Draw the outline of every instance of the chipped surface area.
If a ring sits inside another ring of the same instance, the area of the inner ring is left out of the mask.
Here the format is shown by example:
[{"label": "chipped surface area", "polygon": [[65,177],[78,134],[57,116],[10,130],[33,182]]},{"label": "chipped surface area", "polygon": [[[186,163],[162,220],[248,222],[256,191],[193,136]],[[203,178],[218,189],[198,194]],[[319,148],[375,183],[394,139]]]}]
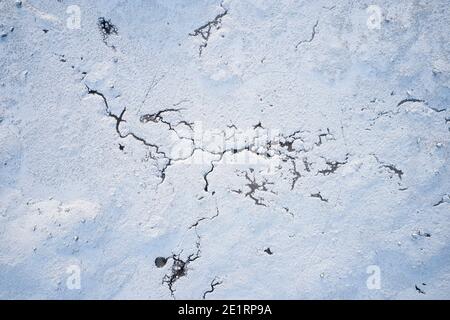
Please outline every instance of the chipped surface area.
[{"label": "chipped surface area", "polygon": [[142,299],[315,299],[362,298],[411,299],[450,298],[450,176],[448,159],[450,148],[450,9],[447,1],[378,1],[375,7],[368,1],[239,1],[235,0],[167,1],[27,1],[2,0],[0,10],[0,298],[103,299],[135,298]]}]

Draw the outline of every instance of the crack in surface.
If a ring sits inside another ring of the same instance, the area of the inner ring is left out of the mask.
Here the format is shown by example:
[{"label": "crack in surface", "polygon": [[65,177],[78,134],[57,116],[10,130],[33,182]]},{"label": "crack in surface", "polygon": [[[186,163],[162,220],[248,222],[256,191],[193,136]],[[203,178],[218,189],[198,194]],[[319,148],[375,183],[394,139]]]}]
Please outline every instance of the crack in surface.
[{"label": "crack in surface", "polygon": [[402,175],[403,177],[404,172],[396,167],[395,165],[386,163],[382,161],[374,154],[372,154],[380,165],[380,167],[388,169],[389,171],[398,176],[399,179],[402,180]]},{"label": "crack in surface", "polygon": [[316,173],[318,174],[321,174],[325,176],[329,175],[333,173],[340,167],[348,163],[348,160],[349,154],[347,154],[345,160],[343,161],[332,161],[326,160],[326,165],[329,166],[325,169],[320,170]]},{"label": "crack in surface", "polygon": [[311,35],[309,39],[299,41],[295,46],[296,51],[300,45],[304,43],[311,43],[314,39],[316,35],[316,29],[318,25],[319,21],[320,20],[316,20],[316,22],[313,26]]},{"label": "crack in surface", "polygon": [[425,291],[424,291],[416,285],[415,286],[416,291],[420,294],[426,294]]},{"label": "crack in surface", "polygon": [[[274,194],[277,194],[267,188],[267,185],[272,185],[275,183],[267,181],[267,179],[263,178],[263,180],[260,184],[256,182],[256,178],[254,173],[254,169],[250,168],[250,173],[253,173],[253,179],[249,176],[248,172],[244,171],[245,172],[240,172],[240,174],[244,174],[244,176],[249,183],[245,185],[249,188],[249,191],[244,194],[245,197],[248,197],[254,201],[255,205],[263,206],[265,207],[269,207],[264,202],[265,199],[262,197],[256,197],[255,193],[257,192],[255,191],[266,192],[270,192]],[[242,190],[240,190],[235,193],[242,193]]]},{"label": "crack in surface", "polygon": [[447,194],[443,196],[442,197],[437,203],[433,204],[434,207],[440,206],[442,204],[450,202],[450,195],[448,194]]},{"label": "crack in surface", "polygon": [[425,102],[425,101],[421,99],[411,98],[407,98],[402,100],[397,104],[397,107],[400,107],[402,104],[410,102],[418,102],[422,103]]},{"label": "crack in surface", "polygon": [[202,39],[202,43],[199,47],[199,57],[201,57],[203,50],[207,47],[210,36],[213,29],[214,27],[217,31],[221,28],[222,18],[226,16],[228,13],[228,9],[224,8],[222,3],[221,2],[220,7],[224,10],[223,12],[218,14],[214,19],[195,29],[193,33],[189,33],[189,36],[191,36],[195,37],[200,35]]},{"label": "crack in surface", "polygon": [[167,259],[172,259],[173,262],[171,268],[171,274],[166,274],[163,278],[162,283],[167,285],[172,297],[175,298],[174,294],[176,290],[174,288],[175,283],[181,278],[187,276],[188,268],[189,264],[200,258],[200,238],[197,234],[198,239],[196,243],[197,252],[190,254],[184,261],[181,257],[181,254],[171,254],[173,255]]},{"label": "crack in surface", "polygon": [[321,194],[321,192],[319,192],[317,193],[309,195],[314,198],[317,198],[324,202],[328,202],[328,199],[324,198]]},{"label": "crack in surface", "polygon": [[101,97],[104,103],[107,116],[112,118],[116,121],[115,128],[116,132],[121,139],[125,139],[131,137],[136,140],[140,142],[149,148],[154,149],[155,154],[150,153],[149,157],[154,160],[158,162],[158,160],[164,160],[164,164],[160,171],[161,184],[165,179],[165,172],[167,168],[172,164],[172,160],[166,155],[166,153],[160,150],[160,146],[154,144],[147,141],[143,138],[131,132],[124,134],[120,131],[120,124],[127,121],[123,119],[123,117],[126,111],[126,108],[123,108],[122,112],[118,115],[114,114],[111,110],[105,95],[100,92],[96,90],[91,89],[88,85],[85,85],[90,95],[95,95]]},{"label": "crack in surface", "polygon": [[[193,143],[193,147],[189,155],[182,159],[172,159],[156,144],[152,143],[130,131],[125,134],[119,129],[122,122],[126,122],[124,116],[126,109],[125,107],[119,115],[112,112],[106,96],[99,91],[91,89],[86,85],[89,94],[99,96],[102,100],[105,106],[105,110],[107,115],[116,121],[115,129],[119,137],[123,139],[130,137],[140,142],[150,148],[149,158],[157,162],[161,179],[160,184],[164,182],[166,177],[166,171],[175,161],[180,160],[189,159],[197,149],[220,157],[210,161],[210,169],[202,176],[205,182],[204,191],[209,193],[210,189],[209,175],[216,169],[216,164],[222,160],[225,154],[230,153],[234,154],[246,151],[254,153],[256,155],[269,159],[275,154],[282,156],[284,162],[290,161],[292,167],[288,170],[294,174],[291,184],[291,190],[293,190],[297,182],[302,176],[297,167],[298,153],[311,151],[311,149],[296,149],[293,145],[294,141],[306,142],[301,135],[303,131],[297,130],[288,135],[278,135],[278,139],[268,141],[262,151],[258,149],[255,142],[257,137],[251,142],[240,148],[230,148],[220,151],[212,151],[208,150],[203,147],[196,146],[194,139],[190,138],[180,137],[180,139],[190,139]],[[273,185],[275,184],[264,179],[261,183],[257,183],[253,167],[249,172],[254,174],[252,178],[248,172],[241,172],[245,177],[248,182],[246,186],[249,190],[244,193],[242,190],[233,190],[231,191],[245,196],[253,200],[255,205],[267,207],[268,206],[263,197],[256,196],[257,192],[269,192],[276,194],[274,191],[268,189],[267,185]],[[145,114],[140,117],[140,123],[147,123],[149,122],[156,123],[160,122],[165,124],[169,130],[176,131],[175,127],[182,124],[192,130],[192,124],[182,120],[175,123],[168,121],[165,117],[174,113],[178,114],[184,109],[180,108],[166,108],[153,113]],[[347,162],[348,158],[348,153],[345,161],[332,161],[326,160],[327,168],[317,172],[321,174],[326,175],[333,173],[341,166]],[[318,134],[318,140],[312,144],[317,147],[322,145],[324,141],[335,140],[328,127],[325,132]],[[307,172],[311,171],[311,164],[305,156],[302,160]],[[401,179],[403,172],[390,165],[382,164],[397,173]],[[324,199],[319,193],[310,195],[319,198],[327,203],[328,199]],[[259,123],[253,126],[254,130],[264,127]],[[295,151],[295,156],[285,154],[285,152],[292,152]],[[227,127],[237,127],[233,124]],[[281,149],[277,148],[278,145]]]},{"label": "crack in surface", "polygon": [[196,228],[199,224],[201,222],[205,220],[213,220],[219,216],[219,210],[217,206],[216,207],[216,214],[210,217],[203,217],[199,219],[193,224],[187,229],[189,229]]},{"label": "crack in surface", "polygon": [[215,291],[215,287],[223,283],[223,282],[218,280],[216,276],[211,282],[210,285],[211,288],[203,293],[203,294],[202,298],[205,299],[207,294],[213,293]]},{"label": "crack in surface", "polygon": [[409,102],[416,103],[423,103],[430,109],[438,113],[448,110],[445,108],[440,109],[433,107],[429,106],[427,102],[425,100],[413,98],[408,98],[401,100],[397,105],[397,107],[399,107],[404,104]]}]

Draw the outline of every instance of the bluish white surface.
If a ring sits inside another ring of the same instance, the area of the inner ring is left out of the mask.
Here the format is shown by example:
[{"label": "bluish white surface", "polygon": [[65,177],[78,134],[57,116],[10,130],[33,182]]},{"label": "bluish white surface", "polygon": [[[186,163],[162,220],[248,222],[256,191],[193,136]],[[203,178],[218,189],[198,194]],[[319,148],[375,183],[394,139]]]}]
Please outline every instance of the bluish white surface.
[{"label": "bluish white surface", "polygon": [[[272,1],[266,0],[132,1],[0,0],[0,299],[52,299],[200,299],[216,283],[206,298],[227,299],[450,299],[450,45],[450,8],[448,0],[386,1]],[[161,268],[155,267],[155,258],[175,255],[183,261],[194,258],[170,288],[166,280],[172,275],[173,257]],[[118,30],[104,39],[98,26],[100,16],[111,22]],[[162,117],[144,123],[140,117],[163,110]],[[70,287],[73,268],[79,271],[79,288]],[[211,28],[206,40],[196,31],[209,22]],[[256,148],[255,141],[269,133],[270,137]]]}]

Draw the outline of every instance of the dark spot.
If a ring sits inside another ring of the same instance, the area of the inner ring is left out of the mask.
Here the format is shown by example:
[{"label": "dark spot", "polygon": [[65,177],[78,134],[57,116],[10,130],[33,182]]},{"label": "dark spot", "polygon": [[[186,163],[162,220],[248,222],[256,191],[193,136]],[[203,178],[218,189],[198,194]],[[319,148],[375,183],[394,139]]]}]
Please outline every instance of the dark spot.
[{"label": "dark spot", "polygon": [[49,33],[47,32],[50,30],[46,29],[41,30],[45,33]]},{"label": "dark spot", "polygon": [[155,263],[156,267],[160,268],[164,267],[167,262],[167,259],[163,257],[158,257],[155,259]]},{"label": "dark spot", "polygon": [[269,247],[265,249],[264,252],[265,252],[270,255],[274,254],[273,253]]},{"label": "dark spot", "polygon": [[119,144],[119,148],[122,152],[124,150],[125,146],[121,144]]},{"label": "dark spot", "polygon": [[111,23],[111,20],[108,20],[103,17],[100,17],[98,20],[98,26],[101,32],[104,39],[105,40],[107,39],[109,35],[113,34],[117,35],[118,34],[118,30],[116,26]]},{"label": "dark spot", "polygon": [[426,294],[423,290],[416,285],[415,284],[415,288],[418,293],[422,294]]},{"label": "dark spot", "polygon": [[115,49],[115,47],[111,45],[108,44],[108,39],[110,35],[117,35],[118,33],[118,28],[110,22],[112,20],[108,20],[103,17],[100,17],[97,24],[102,36],[102,39],[105,45],[114,49]]}]

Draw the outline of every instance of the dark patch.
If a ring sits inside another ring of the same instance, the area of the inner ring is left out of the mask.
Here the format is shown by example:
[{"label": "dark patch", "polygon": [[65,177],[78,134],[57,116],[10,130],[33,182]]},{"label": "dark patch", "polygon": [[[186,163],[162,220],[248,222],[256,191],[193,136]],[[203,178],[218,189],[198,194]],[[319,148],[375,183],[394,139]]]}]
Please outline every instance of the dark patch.
[{"label": "dark patch", "polygon": [[426,232],[424,233],[419,230],[417,233],[417,235],[423,237],[427,237],[427,238],[431,237],[431,234]]},{"label": "dark patch", "polygon": [[[268,191],[274,194],[276,194],[274,192],[269,190],[266,186],[275,184],[273,182],[269,182],[264,178],[262,182],[257,184],[255,175],[253,173],[253,179],[249,176],[248,172],[242,172],[249,183],[245,184],[249,189],[250,190],[243,195],[246,197],[248,197],[252,199],[256,205],[267,207],[267,205],[263,202],[264,198],[256,196],[256,191],[264,192],[268,192]],[[254,168],[250,168],[249,170],[251,174],[252,173],[254,172]]]},{"label": "dark patch", "polygon": [[190,263],[196,260],[200,257],[200,242],[197,242],[197,252],[189,255],[186,260],[181,259],[180,255],[174,254],[169,258],[173,261],[171,269],[171,274],[167,275],[167,273],[163,278],[162,283],[167,285],[170,291],[172,297],[174,297],[174,291],[175,293],[174,285],[178,279],[187,275],[188,268],[187,268]]},{"label": "dark patch", "polygon": [[265,249],[264,252],[268,254],[268,255],[272,255],[273,253],[269,247]]},{"label": "dark patch", "polygon": [[98,20],[97,24],[102,36],[102,39],[105,44],[106,45],[110,47],[114,48],[116,47],[108,45],[108,40],[111,35],[118,35],[118,28],[113,24],[112,24],[110,19],[107,20],[107,19],[103,17],[99,17]]},{"label": "dark patch", "polygon": [[322,170],[320,170],[319,169],[318,174],[326,175],[324,176],[329,175],[335,172],[340,166],[345,165],[348,161],[348,155],[347,153],[345,160],[341,162],[337,161],[332,161],[326,160],[327,168]]},{"label": "dark patch", "polygon": [[424,291],[416,285],[415,286],[416,291],[420,294],[426,294],[425,291]]},{"label": "dark patch", "polygon": [[167,258],[163,257],[157,257],[155,260],[155,266],[159,268],[161,268],[165,266],[167,262]]},{"label": "dark patch", "polygon": [[402,175],[405,173],[403,171],[395,167],[394,165],[389,164],[387,165],[382,165],[382,167],[384,167],[388,169],[398,176],[400,180],[402,179]]},{"label": "dark patch", "polygon": [[321,194],[320,192],[317,193],[309,195],[314,198],[317,198],[324,202],[328,202],[328,199],[324,198]]}]

